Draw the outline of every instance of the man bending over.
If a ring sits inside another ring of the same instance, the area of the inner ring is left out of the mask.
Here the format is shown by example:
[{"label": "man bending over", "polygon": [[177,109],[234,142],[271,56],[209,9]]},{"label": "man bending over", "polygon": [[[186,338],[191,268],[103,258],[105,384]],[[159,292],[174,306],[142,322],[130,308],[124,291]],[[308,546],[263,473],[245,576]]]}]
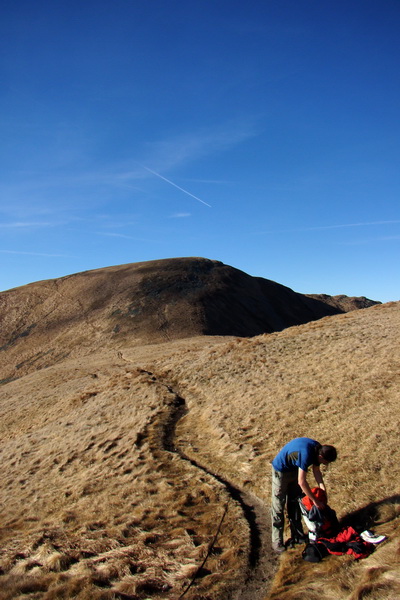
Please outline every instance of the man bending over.
[{"label": "man bending over", "polygon": [[283,536],[284,528],[284,511],[286,502],[288,507],[288,514],[293,526],[297,531],[302,532],[301,516],[297,500],[302,492],[309,497],[316,507],[321,509],[325,506],[315,497],[307,481],[307,469],[312,466],[314,476],[318,486],[326,492],[325,486],[320,468],[321,463],[326,465],[336,460],[337,454],[335,447],[330,445],[322,445],[315,440],[304,437],[293,439],[282,448],[272,462],[272,500],[271,504],[272,524],[272,546],[274,551],[279,553],[284,550]]}]

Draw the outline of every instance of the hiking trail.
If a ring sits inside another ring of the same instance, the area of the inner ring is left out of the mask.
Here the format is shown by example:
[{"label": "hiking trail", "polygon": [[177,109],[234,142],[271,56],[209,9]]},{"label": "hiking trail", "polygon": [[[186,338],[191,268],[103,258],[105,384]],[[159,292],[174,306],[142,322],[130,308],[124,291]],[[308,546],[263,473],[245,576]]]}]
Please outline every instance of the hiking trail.
[{"label": "hiking trail", "polygon": [[278,565],[278,559],[271,550],[270,517],[270,511],[263,501],[252,493],[236,486],[221,474],[189,455],[180,448],[176,435],[177,423],[189,413],[186,401],[179,392],[157,375],[146,368],[138,366],[132,361],[124,357],[123,353],[118,351],[118,357],[126,362],[136,366],[140,372],[147,375],[153,383],[164,389],[173,397],[167,406],[168,410],[157,420],[147,426],[156,429],[157,437],[155,438],[147,433],[146,437],[158,440],[157,449],[178,455],[181,460],[186,461],[196,468],[202,471],[224,486],[230,500],[238,504],[247,526],[249,538],[249,550],[245,567],[246,575],[242,588],[237,590],[235,596],[231,596],[231,600],[265,600],[270,586]]}]

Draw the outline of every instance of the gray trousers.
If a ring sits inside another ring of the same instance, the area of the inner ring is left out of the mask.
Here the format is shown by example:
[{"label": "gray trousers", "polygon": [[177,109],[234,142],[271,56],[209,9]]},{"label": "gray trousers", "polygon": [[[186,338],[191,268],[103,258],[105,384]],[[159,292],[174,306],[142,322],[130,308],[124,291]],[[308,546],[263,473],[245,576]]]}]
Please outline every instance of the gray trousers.
[{"label": "gray trousers", "polygon": [[272,466],[272,486],[271,509],[272,531],[272,546],[278,546],[283,545],[284,523],[285,525],[284,512],[287,503],[288,516],[292,527],[302,533],[301,514],[297,498],[302,494],[301,489],[298,483],[298,468],[294,471],[284,473],[277,471]]}]

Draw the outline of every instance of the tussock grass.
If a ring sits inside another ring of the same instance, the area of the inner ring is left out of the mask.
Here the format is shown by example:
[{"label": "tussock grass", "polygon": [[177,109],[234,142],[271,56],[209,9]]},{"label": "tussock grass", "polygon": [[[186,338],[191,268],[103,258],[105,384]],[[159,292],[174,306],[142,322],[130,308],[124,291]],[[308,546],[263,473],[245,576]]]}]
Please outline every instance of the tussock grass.
[{"label": "tussock grass", "polygon": [[[100,364],[98,358],[81,366],[74,363],[32,375],[2,390],[2,443],[3,506],[0,559],[1,600],[15,598],[30,588],[42,598],[112,598],[124,593],[138,598],[163,597],[174,587],[178,591],[184,588],[202,560],[215,533],[216,525],[228,500],[225,490],[208,475],[162,447],[162,421],[169,413],[174,394],[148,374],[122,360],[109,355]],[[224,525],[223,551],[231,552],[229,566],[240,550],[245,553],[246,542],[240,540],[235,522],[241,510],[232,505]],[[209,564],[223,565],[225,560],[210,556]],[[15,410],[9,410],[11,401]]]},{"label": "tussock grass", "polygon": [[[399,595],[399,474],[398,421],[400,358],[398,343],[400,304],[394,303],[324,319],[277,333],[249,339],[197,338],[142,348],[126,348],[70,359],[3,385],[0,391],[1,477],[2,521],[0,531],[0,600],[9,600],[20,597],[42,600],[69,598],[110,600],[123,597],[176,600],[197,575],[184,600],[227,600],[246,587],[250,546],[249,528],[239,503],[231,498],[223,480],[258,496],[268,510],[270,490],[270,460],[290,437],[306,435],[338,446],[339,460],[325,472],[330,504],[344,521],[355,520],[389,537],[369,558],[358,563],[347,557],[331,557],[316,566],[303,562],[297,548],[283,556],[268,598],[283,600],[309,599],[334,600],[392,600]],[[185,400],[187,412],[175,426],[171,421],[177,395]],[[228,511],[210,553],[217,526],[228,502]],[[167,440],[192,461],[185,460],[165,445]],[[267,598],[267,590],[260,587],[256,598]]]}]

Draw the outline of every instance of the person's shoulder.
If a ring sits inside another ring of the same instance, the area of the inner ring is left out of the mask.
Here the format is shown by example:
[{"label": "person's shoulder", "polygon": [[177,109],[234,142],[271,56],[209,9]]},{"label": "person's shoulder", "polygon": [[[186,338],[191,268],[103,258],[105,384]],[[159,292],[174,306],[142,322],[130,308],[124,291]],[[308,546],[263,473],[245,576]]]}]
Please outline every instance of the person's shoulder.
[{"label": "person's shoulder", "polygon": [[306,452],[308,456],[309,455],[312,456],[315,454],[316,450],[320,445],[317,441],[311,438],[304,437],[302,438],[298,438],[298,439],[297,443],[299,448],[302,452]]},{"label": "person's shoulder", "polygon": [[302,444],[309,440],[310,440],[310,438],[304,437],[295,437],[297,438],[293,438],[287,443],[290,444]]},{"label": "person's shoulder", "polygon": [[305,445],[310,446],[315,446],[320,445],[318,441],[312,438],[306,437],[301,437],[303,438],[298,438],[299,442]]},{"label": "person's shoulder", "polygon": [[304,446],[310,446],[318,444],[319,443],[315,440],[311,438],[307,437],[297,437],[299,438],[295,438],[291,441]]}]

